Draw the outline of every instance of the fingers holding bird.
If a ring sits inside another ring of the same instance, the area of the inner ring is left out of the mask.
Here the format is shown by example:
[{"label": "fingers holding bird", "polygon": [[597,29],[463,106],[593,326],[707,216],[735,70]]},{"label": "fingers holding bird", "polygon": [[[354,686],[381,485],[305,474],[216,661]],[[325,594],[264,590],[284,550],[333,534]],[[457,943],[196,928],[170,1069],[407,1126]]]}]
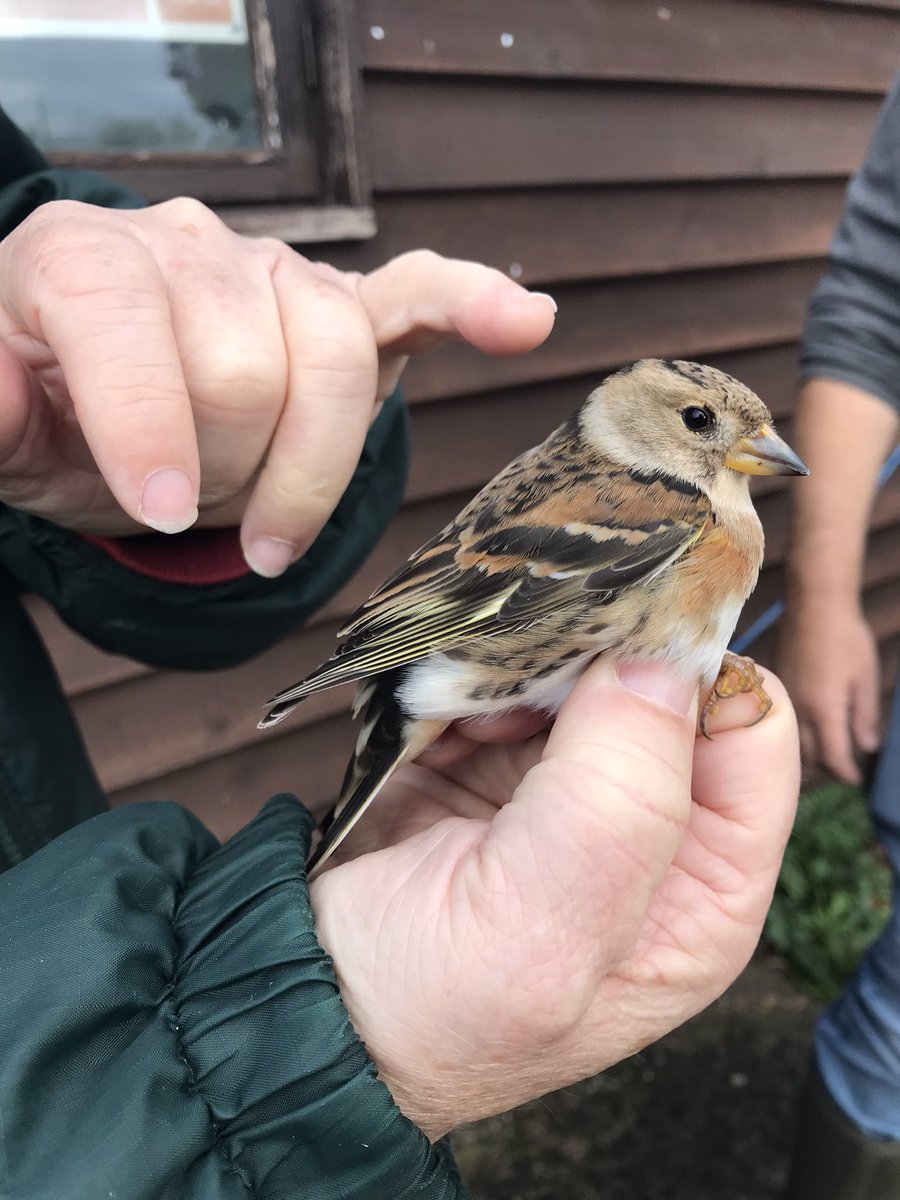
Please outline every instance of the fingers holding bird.
[{"label": "fingers holding bird", "polygon": [[[765,720],[754,723],[755,698],[748,694],[729,700],[710,721],[714,740],[697,737],[693,759],[691,815],[671,867],[648,912],[648,935],[630,979],[655,986],[660,978],[684,970],[684,952],[715,970],[716,962],[729,961],[733,974],[742,969],[754,949],[773,892],[784,849],[792,827],[799,791],[800,767],[796,717],[786,690],[776,676],[765,670],[765,685],[774,703]],[[710,976],[708,1000],[721,990]]]}]

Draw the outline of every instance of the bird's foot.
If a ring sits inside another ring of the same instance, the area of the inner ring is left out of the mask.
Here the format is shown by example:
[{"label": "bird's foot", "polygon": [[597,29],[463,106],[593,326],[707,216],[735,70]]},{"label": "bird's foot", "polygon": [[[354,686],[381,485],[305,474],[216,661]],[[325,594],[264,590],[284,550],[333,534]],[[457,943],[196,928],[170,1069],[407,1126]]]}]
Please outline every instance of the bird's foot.
[{"label": "bird's foot", "polygon": [[757,715],[748,725],[754,725],[764,718],[772,707],[773,701],[764,688],[764,679],[753,660],[749,658],[735,655],[729,652],[724,655],[719,674],[707,700],[700,711],[699,728],[702,735],[711,741],[711,736],[707,731],[707,724],[710,717],[717,713],[721,701],[739,695],[751,693],[758,697],[759,707]]}]

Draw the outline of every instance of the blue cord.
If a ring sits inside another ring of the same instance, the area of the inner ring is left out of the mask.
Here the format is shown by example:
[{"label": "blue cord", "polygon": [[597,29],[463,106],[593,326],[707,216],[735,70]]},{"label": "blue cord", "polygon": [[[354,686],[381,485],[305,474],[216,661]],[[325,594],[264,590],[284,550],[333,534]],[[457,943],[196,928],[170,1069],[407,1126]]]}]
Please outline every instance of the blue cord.
[{"label": "blue cord", "polygon": [[[778,600],[770,606],[748,629],[734,639],[729,647],[732,652],[742,656],[756,640],[771,627],[784,611],[784,603]],[[900,446],[899,444],[885,462],[878,477],[877,488],[882,488],[900,466]]]}]

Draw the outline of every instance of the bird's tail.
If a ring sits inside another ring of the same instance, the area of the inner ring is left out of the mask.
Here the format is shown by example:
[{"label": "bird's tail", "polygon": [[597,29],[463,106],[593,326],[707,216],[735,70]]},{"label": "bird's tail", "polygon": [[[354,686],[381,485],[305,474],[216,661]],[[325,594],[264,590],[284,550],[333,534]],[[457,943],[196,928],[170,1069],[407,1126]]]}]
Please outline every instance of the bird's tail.
[{"label": "bird's tail", "polygon": [[397,671],[368,678],[359,685],[353,712],[362,722],[354,754],[347,768],[338,801],[323,822],[321,840],[307,861],[307,878],[311,881],[355,825],[399,766],[416,757],[442,733],[449,722],[412,719],[403,713],[397,701],[395,692]]}]

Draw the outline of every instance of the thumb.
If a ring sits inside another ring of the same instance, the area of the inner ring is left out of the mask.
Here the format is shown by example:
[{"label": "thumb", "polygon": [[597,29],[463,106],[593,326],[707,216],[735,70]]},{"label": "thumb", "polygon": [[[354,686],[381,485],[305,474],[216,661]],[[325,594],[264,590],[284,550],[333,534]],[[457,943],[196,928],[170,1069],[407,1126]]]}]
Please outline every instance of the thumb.
[{"label": "thumb", "polygon": [[584,953],[586,944],[605,958],[600,969],[630,953],[650,901],[678,850],[691,810],[691,776],[696,724],[697,686],[661,664],[627,663],[618,668],[600,659],[587,670],[563,706],[547,742],[542,761],[527,773],[513,799],[495,818],[482,848],[482,856],[492,856],[503,875],[503,893],[516,897],[523,907],[522,920],[536,929],[554,925],[564,924],[573,954]]}]

